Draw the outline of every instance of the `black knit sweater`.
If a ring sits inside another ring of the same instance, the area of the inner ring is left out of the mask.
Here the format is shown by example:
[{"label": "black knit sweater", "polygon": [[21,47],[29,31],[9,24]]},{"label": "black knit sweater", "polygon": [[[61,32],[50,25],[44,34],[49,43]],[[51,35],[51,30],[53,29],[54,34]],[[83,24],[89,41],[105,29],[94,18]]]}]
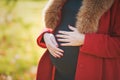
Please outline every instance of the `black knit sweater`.
[{"label": "black knit sweater", "polygon": [[[50,57],[51,59],[53,64],[55,65],[56,69],[55,80],[74,80],[75,72],[77,63],[77,59],[79,51],[79,46],[74,46],[76,47],[71,46],[67,47],[59,46],[59,49],[60,47],[63,51],[64,49],[64,56],[62,58],[58,59],[54,58],[51,54]],[[75,26],[76,18],[77,13],[81,5],[82,0],[67,0],[67,1],[64,6],[62,10],[62,15],[61,22],[56,31],[55,30],[55,35],[57,34],[59,30],[61,30],[70,31],[68,27],[68,25]],[[59,44],[61,43],[59,42],[58,42]]]}]

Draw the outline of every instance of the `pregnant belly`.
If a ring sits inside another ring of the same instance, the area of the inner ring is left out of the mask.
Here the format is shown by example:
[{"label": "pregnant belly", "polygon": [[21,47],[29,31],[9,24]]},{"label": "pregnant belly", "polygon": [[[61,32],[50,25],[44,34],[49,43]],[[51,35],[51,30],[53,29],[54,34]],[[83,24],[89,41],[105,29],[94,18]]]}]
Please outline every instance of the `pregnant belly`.
[{"label": "pregnant belly", "polygon": [[63,51],[64,49],[63,57],[59,58],[61,59],[55,58],[51,55],[50,56],[51,60],[53,64],[54,66],[55,64],[56,69],[62,74],[67,76],[67,75],[71,76],[69,75],[74,75],[75,73],[77,63],[77,59],[79,51],[79,47],[67,46],[63,47],[65,46],[59,46],[59,49],[60,47]]}]

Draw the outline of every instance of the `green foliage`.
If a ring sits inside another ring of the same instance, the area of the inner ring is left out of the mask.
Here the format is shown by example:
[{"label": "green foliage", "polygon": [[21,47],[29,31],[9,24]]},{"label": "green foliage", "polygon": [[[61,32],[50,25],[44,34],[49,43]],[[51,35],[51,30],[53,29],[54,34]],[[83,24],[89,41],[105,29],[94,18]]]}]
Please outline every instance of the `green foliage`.
[{"label": "green foliage", "polygon": [[[4,74],[12,77],[12,80],[35,80],[37,66],[39,59],[44,51],[44,49],[39,48],[36,43],[36,39],[42,29],[41,25],[42,27],[43,25],[41,19],[42,15],[40,15],[42,12],[42,10],[46,2],[47,1],[29,1],[23,2],[25,1],[20,1],[18,0],[15,4],[14,2],[15,6],[13,8],[9,8],[10,5],[12,0],[6,0],[6,1],[3,1],[0,4],[0,12],[1,10],[0,17],[0,74]],[[7,2],[8,5],[5,4],[3,4]],[[9,11],[10,9],[10,13]]]}]

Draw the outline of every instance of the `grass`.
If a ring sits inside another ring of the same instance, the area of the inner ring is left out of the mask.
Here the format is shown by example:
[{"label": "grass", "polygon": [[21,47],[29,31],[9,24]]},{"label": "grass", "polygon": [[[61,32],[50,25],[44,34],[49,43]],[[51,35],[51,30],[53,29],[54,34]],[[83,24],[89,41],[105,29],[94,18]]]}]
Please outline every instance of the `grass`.
[{"label": "grass", "polygon": [[5,5],[5,1],[3,0],[4,1],[0,1],[0,12],[1,10],[0,17],[0,74],[4,74],[11,77],[12,80],[35,80],[37,65],[40,58],[45,49],[43,49],[37,46],[36,41],[36,39],[43,28],[42,19],[42,12],[43,8],[47,1],[18,1],[14,7],[11,12],[8,13],[9,7],[9,5]]}]

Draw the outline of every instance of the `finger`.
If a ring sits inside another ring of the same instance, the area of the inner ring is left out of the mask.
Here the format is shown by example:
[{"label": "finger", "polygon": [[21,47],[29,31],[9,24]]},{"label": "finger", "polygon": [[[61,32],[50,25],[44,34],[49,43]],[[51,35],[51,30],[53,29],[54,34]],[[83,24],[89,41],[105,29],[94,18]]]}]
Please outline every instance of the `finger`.
[{"label": "finger", "polygon": [[54,51],[63,52],[61,53],[65,52],[61,49],[57,47],[51,42],[50,41],[48,45],[47,43],[47,48],[48,48]]},{"label": "finger", "polygon": [[70,42],[70,40],[68,39],[56,39],[60,42]]},{"label": "finger", "polygon": [[59,55],[61,56],[59,57],[63,56],[63,53],[56,51],[55,53]]},{"label": "finger", "polygon": [[68,25],[69,29],[73,31],[77,30],[76,29],[76,28],[70,25]]},{"label": "finger", "polygon": [[63,52],[61,53],[65,52],[61,49],[57,47],[54,47],[54,51],[55,50],[59,52]]},{"label": "finger", "polygon": [[62,57],[58,54],[56,54],[56,52],[52,50],[49,51],[52,56],[56,58],[60,58]]},{"label": "finger", "polygon": [[53,51],[49,51],[52,56],[56,58],[57,58],[57,54],[56,56],[55,54]]},{"label": "finger", "polygon": [[69,38],[69,35],[67,35],[57,34],[56,37],[61,38]]},{"label": "finger", "polygon": [[63,52],[65,51],[61,50],[63,49],[57,48],[52,49],[56,52],[54,53],[60,56],[63,56]]},{"label": "finger", "polygon": [[54,54],[58,54],[57,53],[61,56],[63,56],[63,52],[65,52],[63,50],[55,46],[49,46],[48,48],[56,53]]},{"label": "finger", "polygon": [[58,33],[65,35],[69,35],[70,31],[58,31]]},{"label": "finger", "polygon": [[54,58],[59,58],[63,57],[59,54],[55,52],[53,55],[57,56]]}]

